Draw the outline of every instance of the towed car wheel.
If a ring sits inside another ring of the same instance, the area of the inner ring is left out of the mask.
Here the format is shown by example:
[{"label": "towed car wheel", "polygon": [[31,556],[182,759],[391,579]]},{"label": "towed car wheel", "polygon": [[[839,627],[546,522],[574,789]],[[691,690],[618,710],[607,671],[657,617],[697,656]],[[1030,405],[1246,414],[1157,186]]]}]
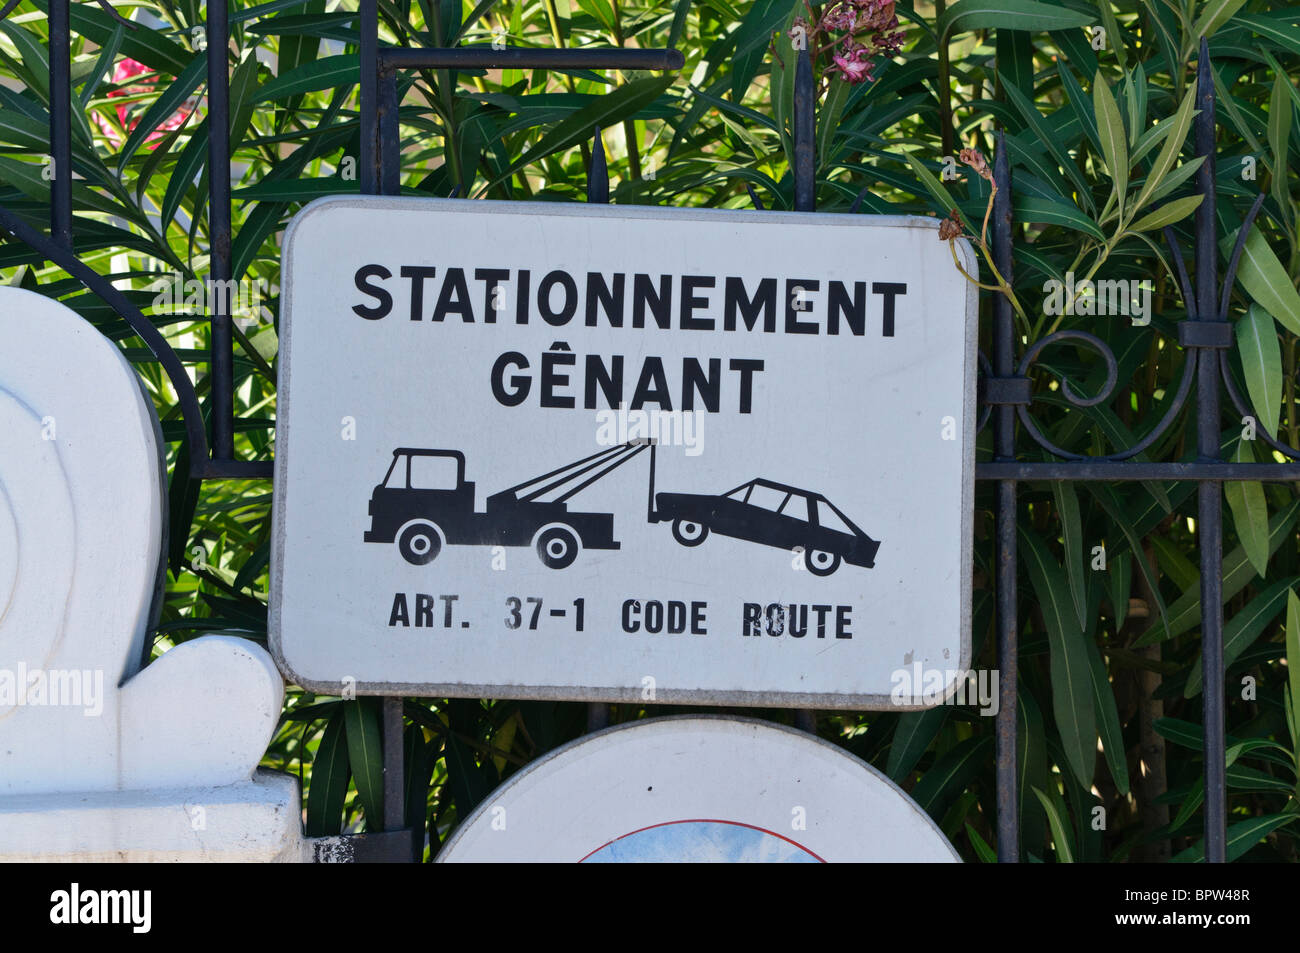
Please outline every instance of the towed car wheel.
[{"label": "towed car wheel", "polygon": [[698,522],[681,519],[676,519],[672,526],[672,532],[676,541],[685,546],[697,546],[707,538],[709,532],[708,527]]},{"label": "towed car wheel", "polygon": [[836,571],[841,561],[840,555],[814,549],[809,549],[806,558],[806,565],[810,571],[819,576],[828,576]]}]

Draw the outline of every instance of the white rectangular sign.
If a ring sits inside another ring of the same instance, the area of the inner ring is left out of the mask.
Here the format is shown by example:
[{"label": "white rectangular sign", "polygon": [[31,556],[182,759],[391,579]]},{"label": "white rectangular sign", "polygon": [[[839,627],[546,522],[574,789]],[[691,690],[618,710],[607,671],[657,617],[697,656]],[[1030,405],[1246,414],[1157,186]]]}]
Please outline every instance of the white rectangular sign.
[{"label": "white rectangular sign", "polygon": [[[313,202],[289,228],[284,250],[270,631],[272,647],[287,677],[315,691],[751,705],[883,708],[932,705],[969,664],[977,291],[959,273],[933,219],[424,199],[341,198]],[[970,249],[959,242],[964,269],[976,272]]]}]

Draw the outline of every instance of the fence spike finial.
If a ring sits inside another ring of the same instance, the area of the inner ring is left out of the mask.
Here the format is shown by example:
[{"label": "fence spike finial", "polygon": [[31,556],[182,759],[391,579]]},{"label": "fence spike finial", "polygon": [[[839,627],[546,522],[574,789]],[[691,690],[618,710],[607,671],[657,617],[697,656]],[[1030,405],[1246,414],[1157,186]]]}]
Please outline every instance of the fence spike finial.
[{"label": "fence spike finial", "polygon": [[796,67],[793,104],[794,171],[794,207],[796,211],[815,211],[815,178],[814,155],[815,133],[815,102],[814,85],[810,52],[806,47],[799,51]]},{"label": "fence spike finial", "polygon": [[592,150],[592,155],[587,187],[587,203],[592,204],[609,204],[610,195],[607,159],[603,141],[602,131],[598,125],[594,131]]}]

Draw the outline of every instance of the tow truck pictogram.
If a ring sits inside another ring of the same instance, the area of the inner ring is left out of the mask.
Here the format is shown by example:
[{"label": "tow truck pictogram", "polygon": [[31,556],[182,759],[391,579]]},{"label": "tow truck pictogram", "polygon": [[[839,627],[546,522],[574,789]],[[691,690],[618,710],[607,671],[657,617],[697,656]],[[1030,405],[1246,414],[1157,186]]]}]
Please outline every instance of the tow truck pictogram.
[{"label": "tow truck pictogram", "polygon": [[[613,513],[573,512],[566,505],[572,497],[653,445],[641,441],[615,445],[487,497],[485,512],[475,511],[475,483],[465,481],[465,455],[458,450],[397,448],[385,478],[372,492],[369,507],[372,528],[363,535],[366,542],[396,543],[401,554],[410,564],[423,565],[435,560],[444,545],[534,546],[544,566],[561,570],[572,564],[582,548],[612,550],[621,548],[613,536]],[[650,486],[653,494],[653,455]]]}]

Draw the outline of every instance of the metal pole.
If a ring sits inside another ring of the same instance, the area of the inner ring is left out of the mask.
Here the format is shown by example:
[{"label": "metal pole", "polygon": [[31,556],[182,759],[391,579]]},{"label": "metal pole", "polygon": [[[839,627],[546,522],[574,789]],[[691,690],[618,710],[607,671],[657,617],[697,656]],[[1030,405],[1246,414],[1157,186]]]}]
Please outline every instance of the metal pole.
[{"label": "metal pole", "polygon": [[397,831],[405,828],[404,726],[403,713],[403,699],[399,697],[384,697],[382,709],[382,738],[384,790],[384,831]]},{"label": "metal pole", "polygon": [[71,184],[72,180],[71,149],[70,20],[70,0],[49,0],[49,31],[50,129],[52,172],[51,236],[55,242],[70,249],[72,244]]},{"label": "metal pole", "polygon": [[234,457],[233,436],[234,413],[233,394],[233,344],[228,296],[222,289],[228,289],[231,276],[230,128],[228,58],[229,34],[227,1],[223,0],[206,0],[206,16],[209,138],[208,149],[209,210],[208,219],[210,245],[209,286],[211,332],[210,341],[211,411],[214,459],[228,461]]},{"label": "metal pole", "polygon": [[[684,55],[676,49],[631,49],[609,48],[579,49],[538,49],[523,47],[507,47],[497,50],[488,45],[444,48],[384,48],[376,53],[380,66],[398,69],[575,69],[674,70],[684,67]],[[363,96],[365,79],[366,33],[362,33]],[[373,10],[373,0],[362,0],[363,25],[367,2]]]},{"label": "metal pole", "polygon": [[381,65],[377,80],[378,90],[377,122],[378,126],[378,167],[379,193],[385,195],[400,195],[400,141],[397,81],[396,70]]},{"label": "metal pole", "polygon": [[377,61],[378,39],[377,0],[360,0],[359,11],[360,42],[359,47],[359,100],[360,150],[359,162],[361,191],[365,194],[377,194],[379,190],[378,166],[378,65]]},{"label": "metal pole", "polygon": [[[1205,747],[1205,801],[1204,816],[1206,861],[1218,864],[1226,860],[1226,758],[1223,646],[1222,561],[1222,490],[1219,481],[1202,481],[1198,486],[1198,532],[1200,554],[1203,672],[1203,716]],[[1197,104],[1200,111],[1195,122],[1195,143],[1197,154],[1205,158],[1197,174],[1197,186],[1204,199],[1196,211],[1196,291],[1198,319],[1204,323],[1222,320],[1218,307],[1215,171],[1215,94],[1207,41],[1202,37],[1198,64]],[[1217,362],[1204,357],[1197,367],[1197,437],[1199,462],[1217,462],[1220,458],[1220,410]]]},{"label": "metal pole", "polygon": [[[610,195],[607,158],[601,131],[598,126],[594,132],[591,161],[586,191],[586,199],[589,204],[609,204]],[[588,733],[598,731],[608,726],[610,719],[610,704],[603,702],[592,702],[587,705],[587,714],[586,729]],[[654,449],[652,444],[652,462],[651,481],[653,484],[653,459]],[[653,493],[650,500],[653,507]]]},{"label": "metal pole", "polygon": [[72,83],[72,35],[68,24],[70,0],[49,0],[49,146],[53,163],[49,212],[49,236],[66,248],[73,248],[73,142]]},{"label": "metal pole", "polygon": [[[998,482],[996,573],[996,603],[998,623],[999,706],[996,721],[997,850],[999,863],[1019,862],[1019,800],[1017,787],[1018,723],[1017,686],[1018,681],[1016,480],[1007,478]],[[1007,283],[1012,280],[1012,229],[1011,174],[1004,135],[999,132],[993,174],[998,191],[994,201],[993,224],[994,262]],[[1010,301],[1000,293],[994,299],[993,368],[996,377],[1005,378],[1015,374],[1015,329]],[[1004,403],[994,408],[994,459],[1010,462],[1015,460],[1015,407]]]},{"label": "metal pole", "polygon": [[[377,0],[360,0],[360,183],[362,192],[368,194],[398,194],[400,190],[400,146],[398,134],[396,73],[392,68],[382,69],[378,57],[378,29]],[[405,827],[405,783],[403,698],[385,696],[382,705],[384,804],[384,830],[399,831]]]}]

